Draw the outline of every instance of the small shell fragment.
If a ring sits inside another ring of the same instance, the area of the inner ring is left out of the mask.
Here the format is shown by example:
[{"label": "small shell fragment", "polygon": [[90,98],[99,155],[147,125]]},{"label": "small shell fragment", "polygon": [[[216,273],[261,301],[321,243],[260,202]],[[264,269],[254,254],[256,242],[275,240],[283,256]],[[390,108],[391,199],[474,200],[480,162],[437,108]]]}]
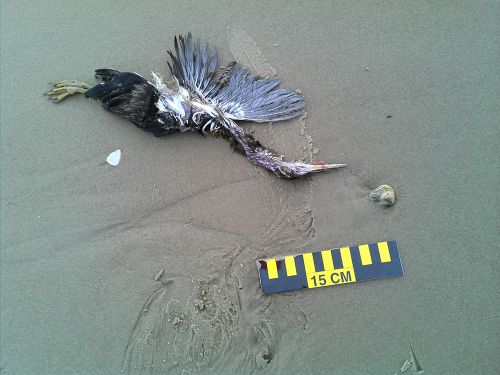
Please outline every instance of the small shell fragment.
[{"label": "small shell fragment", "polygon": [[163,275],[164,274],[164,270],[163,268],[155,275],[154,280],[156,281],[160,280],[160,279]]},{"label": "small shell fragment", "polygon": [[409,360],[405,360],[405,361],[402,365],[400,369],[400,372],[403,373],[407,371],[411,366],[412,368],[412,362]]},{"label": "small shell fragment", "polygon": [[121,151],[122,150],[118,149],[109,154],[106,160],[107,163],[113,166],[117,166],[120,162],[121,156]]},{"label": "small shell fragment", "polygon": [[395,191],[393,187],[386,184],[384,184],[379,186],[375,189],[370,192],[369,196],[369,200],[384,206],[391,206],[395,203],[396,197]]}]

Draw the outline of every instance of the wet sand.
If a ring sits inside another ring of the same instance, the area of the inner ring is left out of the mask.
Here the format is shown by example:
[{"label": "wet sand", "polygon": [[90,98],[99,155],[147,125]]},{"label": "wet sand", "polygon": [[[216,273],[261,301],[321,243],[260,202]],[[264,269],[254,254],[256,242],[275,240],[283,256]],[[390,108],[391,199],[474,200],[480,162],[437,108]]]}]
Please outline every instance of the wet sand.
[{"label": "wet sand", "polygon": [[[297,374],[395,374],[410,356],[409,339],[424,373],[495,374],[500,348],[497,253],[499,210],[495,189],[498,184],[498,41],[494,2],[427,4],[388,2],[342,2],[313,6],[275,2],[258,6],[236,1],[202,5],[178,1],[137,3],[125,1],[110,6],[92,0],[75,5],[60,1],[38,4],[20,1],[1,4],[1,274],[1,374],[9,374]],[[157,139],[79,96],[55,105],[42,96],[49,83],[68,78],[93,82],[93,69],[107,67],[148,75],[152,69],[167,75],[166,50],[172,48],[174,35],[189,31],[217,46],[223,63],[235,58],[254,71],[280,78],[283,87],[300,89],[306,100],[307,116],[286,123],[246,125],[265,144],[289,157],[350,164],[346,169],[300,181],[280,181],[233,153],[224,141],[183,134]],[[260,294],[255,259],[389,239],[397,239],[406,276],[399,278],[266,296]],[[384,209],[368,201],[368,192],[384,182],[394,186],[399,196],[395,206]],[[107,155],[119,147],[124,152],[117,168],[104,164]]]}]

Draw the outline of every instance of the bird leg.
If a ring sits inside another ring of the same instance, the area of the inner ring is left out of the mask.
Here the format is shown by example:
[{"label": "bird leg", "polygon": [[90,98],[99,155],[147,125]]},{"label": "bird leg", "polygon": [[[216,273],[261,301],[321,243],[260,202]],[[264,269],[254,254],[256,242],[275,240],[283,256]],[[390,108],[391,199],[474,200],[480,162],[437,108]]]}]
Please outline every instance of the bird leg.
[{"label": "bird leg", "polygon": [[72,80],[65,80],[53,84],[53,88],[45,94],[54,102],[59,102],[67,97],[75,94],[84,93],[92,86],[82,81]]}]

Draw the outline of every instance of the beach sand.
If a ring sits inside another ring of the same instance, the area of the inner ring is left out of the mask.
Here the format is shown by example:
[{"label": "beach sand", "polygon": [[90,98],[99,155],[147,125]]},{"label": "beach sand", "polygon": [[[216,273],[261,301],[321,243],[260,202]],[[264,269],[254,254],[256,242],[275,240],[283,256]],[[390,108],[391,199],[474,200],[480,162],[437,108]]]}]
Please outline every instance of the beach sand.
[{"label": "beach sand", "polygon": [[[190,2],[183,1],[50,2],[1,2],[1,374],[397,374],[412,349],[427,374],[496,374],[500,349],[498,231],[499,135],[498,2],[327,2],[317,4],[276,1],[256,5],[246,1]],[[289,157],[349,164],[348,168],[296,182],[281,181],[250,164],[220,140],[184,134],[155,138],[80,96],[55,105],[42,95],[53,81],[77,79],[93,83],[93,70],[105,66],[149,76],[151,69],[167,75],[167,50],[172,48],[174,35],[190,31],[217,46],[223,63],[236,58],[253,71],[280,78],[283,87],[299,89],[305,97],[307,117],[276,124],[245,124],[262,142]],[[392,239],[397,239],[405,272],[404,277],[266,296],[260,294],[256,259]],[[395,206],[384,209],[368,201],[369,191],[384,182],[395,186],[398,198]],[[104,163],[108,153],[121,148],[123,158],[116,168]]]}]

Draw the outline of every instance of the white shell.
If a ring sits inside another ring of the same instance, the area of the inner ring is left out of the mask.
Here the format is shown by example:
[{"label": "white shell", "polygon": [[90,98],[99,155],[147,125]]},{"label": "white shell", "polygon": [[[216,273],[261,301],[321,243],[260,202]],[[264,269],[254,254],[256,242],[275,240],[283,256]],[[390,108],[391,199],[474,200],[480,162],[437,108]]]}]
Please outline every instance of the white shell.
[{"label": "white shell", "polygon": [[121,156],[121,151],[122,150],[118,149],[110,153],[106,159],[106,162],[111,165],[113,166],[117,166],[120,162]]}]

